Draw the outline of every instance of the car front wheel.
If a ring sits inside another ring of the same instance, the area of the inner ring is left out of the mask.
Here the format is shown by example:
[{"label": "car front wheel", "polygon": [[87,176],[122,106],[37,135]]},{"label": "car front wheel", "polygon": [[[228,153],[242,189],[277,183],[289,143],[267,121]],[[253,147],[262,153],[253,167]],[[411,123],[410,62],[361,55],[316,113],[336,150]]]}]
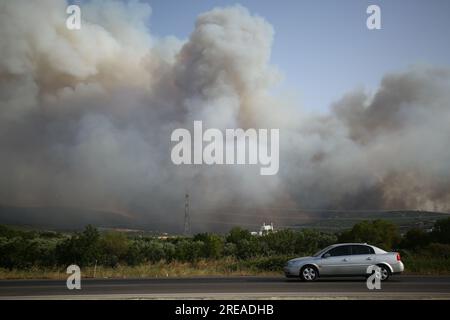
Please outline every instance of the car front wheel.
[{"label": "car front wheel", "polygon": [[305,266],[301,269],[300,276],[303,281],[314,281],[318,278],[318,274],[317,269],[313,266],[308,266],[310,265],[306,266]]}]

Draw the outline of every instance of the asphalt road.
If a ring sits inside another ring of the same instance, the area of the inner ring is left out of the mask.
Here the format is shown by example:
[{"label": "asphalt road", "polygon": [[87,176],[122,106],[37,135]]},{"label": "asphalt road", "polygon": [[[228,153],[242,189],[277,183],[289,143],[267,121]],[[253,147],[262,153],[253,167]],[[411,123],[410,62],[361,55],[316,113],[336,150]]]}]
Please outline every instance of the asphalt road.
[{"label": "asphalt road", "polygon": [[365,278],[336,278],[320,279],[313,283],[307,283],[294,280],[288,280],[282,277],[212,277],[190,278],[138,279],[85,279],[81,281],[82,290],[68,290],[65,281],[49,280],[8,280],[0,281],[0,299],[179,299],[245,299],[271,298],[286,299],[450,299],[450,276],[411,276],[403,275],[393,277],[387,282],[383,282],[381,290],[367,290]]}]

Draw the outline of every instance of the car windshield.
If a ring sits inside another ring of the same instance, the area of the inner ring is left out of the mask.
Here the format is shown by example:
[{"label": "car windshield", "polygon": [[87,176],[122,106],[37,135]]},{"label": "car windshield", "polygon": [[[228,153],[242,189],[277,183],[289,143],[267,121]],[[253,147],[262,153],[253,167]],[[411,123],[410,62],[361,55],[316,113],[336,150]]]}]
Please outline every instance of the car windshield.
[{"label": "car windshield", "polygon": [[317,257],[321,255],[325,252],[331,248],[333,247],[331,246],[329,246],[317,252],[313,255],[313,257]]}]

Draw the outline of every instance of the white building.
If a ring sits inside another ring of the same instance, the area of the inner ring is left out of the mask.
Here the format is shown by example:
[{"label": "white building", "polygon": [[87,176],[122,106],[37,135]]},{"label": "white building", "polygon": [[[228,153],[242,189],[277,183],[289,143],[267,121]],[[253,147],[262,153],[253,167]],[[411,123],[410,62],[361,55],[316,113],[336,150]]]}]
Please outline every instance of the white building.
[{"label": "white building", "polygon": [[267,224],[263,223],[263,225],[261,227],[259,232],[251,232],[252,235],[257,236],[262,236],[272,232],[274,232],[274,230],[273,223]]}]

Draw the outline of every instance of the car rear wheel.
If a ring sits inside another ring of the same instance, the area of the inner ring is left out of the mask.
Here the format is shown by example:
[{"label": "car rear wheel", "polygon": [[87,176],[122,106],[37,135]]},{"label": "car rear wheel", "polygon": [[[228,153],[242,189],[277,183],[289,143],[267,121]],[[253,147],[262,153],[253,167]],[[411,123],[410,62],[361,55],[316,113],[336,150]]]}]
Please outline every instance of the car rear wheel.
[{"label": "car rear wheel", "polygon": [[388,280],[388,279],[390,275],[390,270],[384,265],[379,265],[380,269],[381,269],[380,271],[381,281],[385,281]]},{"label": "car rear wheel", "polygon": [[308,265],[306,266],[305,266],[301,269],[300,276],[303,281],[315,281],[318,277],[318,273],[317,269],[313,266]]},{"label": "car rear wheel", "polygon": [[[390,277],[391,273],[389,269],[384,265],[378,265],[378,266],[380,269],[380,279],[381,281],[385,281]],[[370,277],[371,275],[375,273],[375,271],[371,271],[373,272],[370,274],[365,275],[365,277],[366,279]]]}]

